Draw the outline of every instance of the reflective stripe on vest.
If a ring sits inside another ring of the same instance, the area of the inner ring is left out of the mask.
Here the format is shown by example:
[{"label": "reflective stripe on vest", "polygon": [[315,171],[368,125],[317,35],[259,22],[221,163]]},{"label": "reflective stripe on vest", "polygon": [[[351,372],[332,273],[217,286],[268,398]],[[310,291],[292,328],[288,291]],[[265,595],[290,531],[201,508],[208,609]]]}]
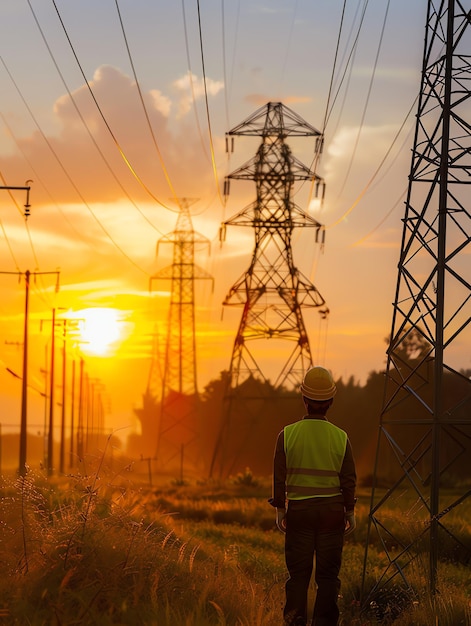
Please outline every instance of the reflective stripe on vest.
[{"label": "reflective stripe on vest", "polygon": [[287,476],[286,480],[287,498],[293,500],[299,500],[314,497],[327,497],[341,494],[339,476],[345,453],[347,442],[347,434],[342,430],[326,420],[306,418],[284,428],[284,445],[286,456]]}]

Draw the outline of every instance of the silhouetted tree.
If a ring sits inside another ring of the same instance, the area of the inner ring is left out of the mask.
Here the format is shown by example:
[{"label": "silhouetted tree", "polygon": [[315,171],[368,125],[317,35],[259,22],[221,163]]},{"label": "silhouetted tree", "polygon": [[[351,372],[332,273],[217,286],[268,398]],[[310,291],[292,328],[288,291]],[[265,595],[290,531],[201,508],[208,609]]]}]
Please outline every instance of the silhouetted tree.
[{"label": "silhouetted tree", "polygon": [[[249,467],[255,475],[271,476],[274,446],[278,434],[283,427],[301,418],[306,413],[298,389],[274,388],[270,382],[250,377],[236,389],[229,389],[230,376],[228,371],[221,371],[218,378],[208,382],[200,396],[199,408],[194,423],[198,459],[197,470],[208,476],[212,467],[216,476],[235,475]],[[376,451],[385,387],[385,371],[371,371],[364,386],[352,376],[345,381],[341,378],[337,382],[337,395],[327,418],[348,433],[354,451],[360,482],[373,474]],[[426,386],[425,396],[433,391],[433,358],[430,354],[430,345],[417,329],[411,329],[406,341],[396,355],[405,371],[416,370],[410,382]],[[408,440],[420,435],[421,420],[425,422],[429,416],[425,408],[413,398],[405,398],[388,407],[388,417],[399,422],[392,430],[400,448],[407,449]],[[444,400],[452,404],[468,383],[471,370],[465,370],[458,374],[444,373]],[[458,469],[467,462],[471,446],[468,440],[455,441],[451,436],[447,455],[459,455]],[[145,411],[138,414],[144,426],[144,414],[154,427],[158,404],[147,397],[144,405]],[[385,455],[381,460],[381,471],[389,482],[393,479],[390,459]],[[406,420],[411,420],[414,424],[406,430],[401,425]],[[142,445],[138,446],[134,437],[132,449],[142,451]],[[142,434],[151,432],[149,426]]]}]

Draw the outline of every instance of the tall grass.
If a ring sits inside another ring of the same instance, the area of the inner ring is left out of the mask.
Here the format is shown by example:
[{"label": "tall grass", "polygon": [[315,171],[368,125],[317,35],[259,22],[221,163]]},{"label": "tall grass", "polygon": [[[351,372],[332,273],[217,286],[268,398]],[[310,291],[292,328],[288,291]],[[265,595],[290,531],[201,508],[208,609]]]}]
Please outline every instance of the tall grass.
[{"label": "tall grass", "polygon": [[[211,542],[204,544],[200,538],[184,530],[178,508],[165,509],[158,502],[158,497],[147,488],[109,481],[103,476],[75,476],[54,485],[43,475],[30,472],[24,477],[2,482],[0,506],[1,530],[0,556],[3,574],[0,580],[0,623],[44,625],[61,624],[79,624],[200,625],[230,625],[263,626],[277,622],[281,600],[280,589],[274,591],[273,575],[268,584],[251,577],[256,557],[247,568],[242,562],[252,560],[237,549],[235,544],[223,547]],[[272,599],[274,593],[278,596],[274,607]],[[176,496],[172,487],[169,491],[172,498]]]},{"label": "tall grass", "polygon": [[[1,522],[0,553],[3,574],[0,579],[0,624],[44,626],[62,625],[217,626],[276,626],[281,623],[286,575],[283,552],[283,536],[275,528],[273,511],[266,501],[270,493],[269,481],[241,478],[225,482],[209,481],[191,485],[169,482],[156,489],[140,483],[127,471],[112,475],[101,459],[96,469],[87,473],[55,479],[33,472],[1,483],[0,518]],[[444,592],[432,603],[425,593],[418,595],[394,616],[372,605],[367,613],[361,613],[359,605],[367,511],[367,504],[358,505],[358,528],[345,545],[342,570],[341,626],[363,626],[394,621],[397,626],[454,626],[470,624],[469,593],[471,578],[469,569],[449,563],[444,571]],[[373,562],[381,569],[385,557],[372,545]],[[396,598],[384,600],[384,608],[401,602],[400,593]],[[374,566],[366,582],[373,584],[376,575]],[[310,603],[314,601],[315,589],[310,588]],[[424,589],[417,573],[417,589]]]}]

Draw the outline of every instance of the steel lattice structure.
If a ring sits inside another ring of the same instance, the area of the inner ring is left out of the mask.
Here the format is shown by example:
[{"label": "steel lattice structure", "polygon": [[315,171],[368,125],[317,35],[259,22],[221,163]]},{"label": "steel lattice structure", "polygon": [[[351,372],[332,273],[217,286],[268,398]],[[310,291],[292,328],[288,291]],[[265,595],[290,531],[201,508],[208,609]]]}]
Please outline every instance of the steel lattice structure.
[{"label": "steel lattice structure", "polygon": [[195,281],[202,279],[213,279],[207,272],[195,264],[195,245],[200,244],[209,245],[209,239],[194,231],[189,208],[192,202],[184,197],[180,202],[180,208],[175,230],[158,241],[157,248],[157,256],[160,244],[173,244],[173,263],[157,272],[151,279],[166,279],[171,281],[171,290],[163,370],[160,420],[158,432],[157,459],[163,466],[181,454],[182,448],[189,445],[195,438],[194,420],[198,402],[195,327]]},{"label": "steel lattice structure", "polygon": [[[459,521],[460,507],[470,495],[471,466],[468,459],[471,449],[471,370],[465,371],[462,364],[463,347],[471,344],[470,184],[471,164],[471,36],[469,7],[456,0],[428,2],[422,77],[407,197],[389,348],[370,511],[363,583],[364,608],[373,608],[382,616],[391,609],[387,589],[406,589],[410,598],[412,576],[433,598],[440,582],[441,563],[448,559],[470,564],[471,546],[460,532]],[[373,564],[371,544],[378,545],[386,553],[388,566],[381,572]],[[391,513],[402,507],[402,519]]]},{"label": "steel lattice structure", "polygon": [[251,376],[264,380],[268,379],[256,351],[261,341],[280,339],[294,344],[275,381],[275,386],[299,384],[305,372],[312,363],[310,346],[301,309],[324,307],[325,301],[317,289],[294,265],[291,238],[295,227],[314,227],[317,241],[322,225],[294,204],[292,197],[293,186],[296,181],[316,181],[316,189],[323,182],[318,176],[295,158],[285,140],[289,137],[320,137],[320,133],[282,103],[268,103],[243,122],[227,133],[227,137],[242,136],[260,136],[262,141],[255,157],[229,175],[227,179],[254,180],[256,187],[256,201],[222,224],[222,232],[228,226],[245,226],[254,229],[255,244],[249,268],[233,286],[223,302],[225,306],[243,306],[243,312],[234,344],[231,361],[231,385],[235,387]]},{"label": "steel lattice structure", "polygon": [[[262,139],[255,157],[229,175],[224,183],[227,196],[230,179],[255,181],[256,200],[222,225],[222,238],[227,226],[241,226],[253,228],[255,243],[249,268],[233,286],[223,302],[224,306],[241,306],[243,310],[232,352],[229,374],[224,399],[223,422],[216,443],[210,469],[211,475],[217,466],[221,475],[227,475],[235,471],[249,439],[259,423],[264,406],[269,402],[277,403],[270,390],[292,389],[298,387],[306,371],[312,364],[311,348],[303,317],[303,309],[317,308],[324,318],[329,314],[324,299],[316,288],[295,266],[291,241],[294,228],[314,228],[316,243],[324,234],[322,225],[297,206],[292,199],[293,187],[296,181],[311,181],[317,190],[324,184],[321,178],[295,158],[285,140],[289,137],[316,137],[320,143],[321,133],[281,103],[268,103],[226,134],[228,142],[235,136],[256,136]],[[282,364],[273,384],[269,384],[268,366],[276,361]],[[275,358],[266,358],[267,340],[277,348]],[[263,385],[252,385],[256,380]]]}]

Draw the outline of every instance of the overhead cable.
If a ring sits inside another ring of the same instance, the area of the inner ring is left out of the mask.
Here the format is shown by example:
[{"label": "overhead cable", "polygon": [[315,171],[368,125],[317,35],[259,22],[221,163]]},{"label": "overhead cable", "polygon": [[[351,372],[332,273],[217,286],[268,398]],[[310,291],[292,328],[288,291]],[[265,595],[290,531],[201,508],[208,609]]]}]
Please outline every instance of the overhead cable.
[{"label": "overhead cable", "polygon": [[[227,70],[227,58],[226,27],[225,0],[222,0],[221,20],[222,36],[222,44],[224,91],[225,117],[226,119],[226,128],[231,128],[229,106],[229,101],[231,96],[234,71],[235,55],[238,37],[238,33],[240,12],[240,0],[237,0],[237,11],[235,23],[234,39],[234,43],[232,51],[231,69],[230,74],[230,79],[228,79]],[[231,150],[226,151],[227,157],[226,174],[229,170],[229,166],[231,159]],[[222,221],[225,220],[224,210],[227,202],[227,198],[223,205],[223,216]],[[233,2],[230,3],[233,7]]]},{"label": "overhead cable", "polygon": [[[29,224],[27,219],[24,220],[26,230],[36,269],[38,271],[40,266],[29,228]],[[7,236],[3,223],[1,221],[0,224],[8,247],[16,268],[19,273],[23,273],[20,269],[16,258],[13,252],[12,247]],[[16,198],[11,191],[8,189],[9,196],[20,214],[23,216],[23,212]],[[2,173],[0,171],[0,179],[7,187],[6,181]],[[50,303],[47,302],[40,291],[38,294],[45,303],[49,306]],[[45,293],[45,287],[43,283],[43,290]],[[41,281],[43,281],[41,273],[38,274],[41,276]]]},{"label": "overhead cable", "polygon": [[351,63],[351,60],[357,47],[359,38],[365,17],[368,4],[368,0],[365,0],[359,26],[358,27],[350,52],[347,59],[343,73],[337,88],[335,96],[329,109],[326,114],[324,129],[325,130],[331,115],[337,99],[347,71]]},{"label": "overhead cable", "polygon": [[[148,194],[151,198],[163,207],[168,208],[160,199],[155,196],[140,177],[128,159],[112,130],[98,102],[82,67],[64,24],[59,11],[54,0],[52,0],[53,4],[67,40],[89,92],[102,119],[118,151],[129,170],[141,186]],[[28,2],[34,15],[34,13],[29,0]],[[59,72],[59,70],[53,56],[54,62]],[[48,49],[52,55],[49,47],[46,41]],[[68,90],[69,95],[72,98],[70,91]],[[44,40],[44,36],[41,30]]]},{"label": "overhead cable", "polygon": [[47,290],[45,285],[43,276],[44,272],[39,271],[40,266],[33,243],[29,225],[29,221],[25,220],[25,225],[28,237],[33,254],[33,256],[36,266],[36,271],[38,275],[42,285],[42,289],[36,292],[38,296],[44,303],[48,308],[52,308],[52,301],[46,297]]},{"label": "overhead cable", "polygon": [[298,1],[300,0],[295,0],[295,4],[287,38],[286,51],[281,72],[281,78],[280,82],[283,87],[286,68],[288,58],[294,29],[294,24],[295,24],[298,6]]},{"label": "overhead cable", "polygon": [[384,164],[396,142],[416,104],[419,95],[417,95],[395,136],[391,144],[368,182],[352,204],[341,217],[331,224],[324,227],[328,229],[332,228],[340,223],[350,214],[367,192]]},{"label": "overhead cable", "polygon": [[129,201],[149,224],[154,229],[161,234],[159,229],[155,226],[141,210],[135,202],[130,196],[115,173],[96,141],[88,125],[82,115],[59,67],[54,56],[35,13],[30,3],[30,0],[27,0],[34,19],[46,47],[61,80],[67,92],[77,114],[101,158],[114,179],[122,191]]},{"label": "overhead cable", "polygon": [[358,146],[360,136],[362,132],[367,110],[368,109],[372,88],[376,73],[377,66],[384,36],[390,4],[390,0],[388,0],[384,17],[377,49],[366,98],[360,122],[358,129],[354,146],[341,188],[338,194],[340,196],[344,189],[347,181],[349,177]]},{"label": "overhead cable", "polygon": [[[2,220],[0,218],[0,225],[9,251],[16,268],[19,272],[19,266],[17,260],[15,256],[10,242],[4,227]],[[8,192],[16,207],[19,211],[19,207],[14,198],[12,193],[9,189]],[[3,175],[0,171],[0,178],[5,186],[7,186]],[[20,212],[21,214],[21,209]]]},{"label": "overhead cable", "polygon": [[[324,115],[321,132],[321,140],[323,143],[329,114],[329,110],[335,74],[336,73],[337,61],[343,28],[347,0],[344,0],[341,16],[336,45],[328,92]],[[311,170],[315,172],[319,162],[322,149],[322,145],[321,143],[315,153],[311,166]],[[310,205],[314,192],[316,181],[316,177],[314,176],[311,183],[308,200],[308,206]]]},{"label": "overhead cable", "polygon": [[142,268],[132,259],[126,253],[117,243],[113,238],[97,217],[92,209],[83,196],[62,162],[45,134],[40,126],[27,102],[5,63],[1,56],[0,60],[4,66],[11,80],[30,115],[43,139],[48,146],[52,154],[68,180],[76,192],[81,201],[90,213],[99,226],[112,243],[129,262],[142,272],[148,275],[148,272]]},{"label": "overhead cable", "polygon": [[39,181],[49,198],[52,204],[54,204],[61,216],[68,224],[73,231],[76,237],[81,238],[83,242],[87,244],[91,248],[93,247],[88,240],[83,236],[82,232],[77,229],[73,223],[59,205],[52,195],[28,157],[25,153],[12,129],[1,112],[0,111],[0,116],[9,134],[15,143],[19,152],[21,153],[25,161],[28,165],[33,173],[35,182]]},{"label": "overhead cable", "polygon": [[[352,77],[357,49],[357,45],[355,45],[351,51],[347,65],[346,65],[342,79],[342,83],[344,82],[348,70],[348,75],[345,86],[342,101],[339,107],[337,122],[333,130],[330,131],[332,137],[334,136],[340,123],[349,93],[350,83]],[[344,62],[347,50],[349,49],[349,42],[351,41],[354,30],[354,24],[356,23],[360,7],[360,0],[359,0],[347,39],[344,54],[340,64],[342,66]]]},{"label": "overhead cable", "polygon": [[328,92],[324,116],[322,127],[322,133],[324,135],[327,124],[328,116],[330,108],[330,103],[331,99],[334,80],[335,75],[337,66],[337,62],[339,51],[341,38],[342,34],[345,15],[346,5],[347,0],[344,0],[338,33],[334,57]]},{"label": "overhead cable", "polygon": [[189,43],[187,25],[185,6],[185,0],[182,0],[182,13],[184,32],[186,52],[187,57],[188,71],[194,113],[198,132],[203,151],[207,159],[211,162],[210,156],[208,155],[201,127],[197,110],[192,68],[189,47]]},{"label": "overhead cable", "polygon": [[[369,0],[365,0],[359,26],[356,33],[354,41],[333,102],[331,106],[329,105],[331,98],[338,53],[344,19],[344,15],[346,6],[346,0],[344,1],[336,49],[333,68],[327,101],[325,116],[322,131],[324,133],[331,114],[341,86],[345,78],[346,72],[351,63],[358,41]],[[404,127],[404,126],[412,111],[418,98],[416,98],[413,103],[385,155],[367,184],[348,209],[337,221],[325,227],[330,229],[342,222],[354,209],[370,188],[379,173]],[[367,98],[363,111],[359,134],[360,132],[363,125],[371,91],[383,38],[390,4],[390,0],[388,0],[383,23],[372,75],[370,82]],[[397,204],[398,200],[378,226],[369,233],[365,238],[374,232],[387,218],[392,212]],[[358,144],[359,133],[358,133],[354,154]],[[352,155],[349,167],[350,170],[354,155]]]},{"label": "overhead cable", "polygon": [[[171,191],[172,197],[178,206],[180,203],[172,183],[161,152],[156,139],[145,103],[137,74],[135,68],[128,42],[118,2],[118,0],[115,0],[115,4],[117,11],[122,33],[124,40],[129,60],[135,81],[141,103],[149,130],[150,131],[154,146],[158,155],[164,176]],[[168,207],[159,201],[162,206]]]},{"label": "overhead cable", "polygon": [[396,201],[387,213],[375,227],[368,232],[368,233],[352,244],[355,247],[360,245],[364,241],[370,237],[375,232],[381,227],[393,212],[399,203],[404,197],[407,191],[407,186],[406,186]]},{"label": "overhead cable", "polygon": [[219,199],[222,205],[224,206],[225,202],[221,194],[215,158],[214,148],[210,117],[208,100],[206,75],[204,58],[202,33],[200,9],[200,0],[197,0],[198,20],[199,37],[200,43],[200,48],[202,67],[204,87],[206,112],[208,128],[210,146],[212,166]]}]

